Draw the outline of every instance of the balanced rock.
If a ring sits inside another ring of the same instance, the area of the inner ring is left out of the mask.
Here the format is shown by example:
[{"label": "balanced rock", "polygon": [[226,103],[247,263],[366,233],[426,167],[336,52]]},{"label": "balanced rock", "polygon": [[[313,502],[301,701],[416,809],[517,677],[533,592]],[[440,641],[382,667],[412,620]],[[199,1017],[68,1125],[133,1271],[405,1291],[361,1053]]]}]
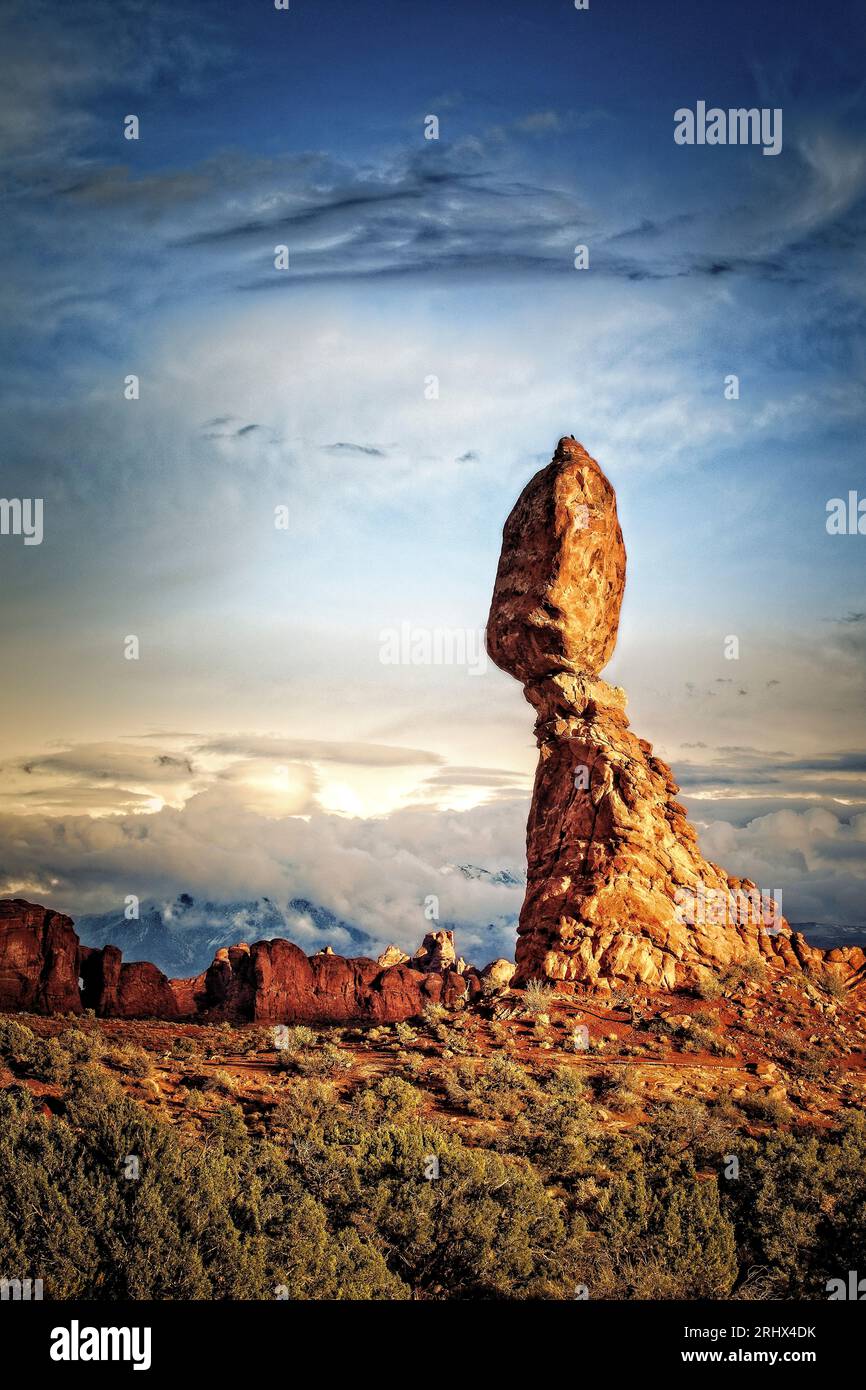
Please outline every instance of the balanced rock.
[{"label": "balanced rock", "polygon": [[854,985],[865,973],[848,951],[834,952],[832,961],[791,931],[772,899],[702,857],[669,768],[629,729],[624,692],[598,678],[614,649],[625,577],[625,556],[613,489],[597,464],[573,438],[562,438],[551,462],[531,479],[507,520],[487,630],[491,659],[524,683],[525,696],[535,709],[539,759],[527,831],[528,885],[519,921],[515,984],[543,977],[595,984],[638,980],[665,989],[696,985],[709,971],[759,956],[771,965],[791,970],[819,964]]},{"label": "balanced rock", "polygon": [[573,439],[562,439],[550,465],[535,475],[524,489],[504,526],[502,549],[487,629],[487,650],[496,664],[523,682],[539,681],[552,672],[600,672],[613,655],[625,582],[626,555],[617,516],[614,490],[594,459]]}]

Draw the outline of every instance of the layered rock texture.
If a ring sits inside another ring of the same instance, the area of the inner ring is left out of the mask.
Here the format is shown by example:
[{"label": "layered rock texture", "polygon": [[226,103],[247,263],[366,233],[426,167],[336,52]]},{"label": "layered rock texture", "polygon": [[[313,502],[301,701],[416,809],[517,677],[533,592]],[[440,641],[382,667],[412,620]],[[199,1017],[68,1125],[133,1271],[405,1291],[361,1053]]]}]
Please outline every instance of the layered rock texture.
[{"label": "layered rock texture", "polygon": [[561,439],[551,463],[531,478],[507,520],[487,631],[488,652],[497,665],[523,682],[526,697],[536,711],[536,735],[540,753],[527,831],[528,879],[518,930],[517,983],[542,977],[601,985],[631,980],[666,989],[698,985],[708,972],[758,956],[781,969],[828,968],[853,985],[864,983],[866,958],[858,947],[823,953],[792,932],[770,896],[702,857],[669,768],[629,729],[624,691],[599,679],[614,650],[625,581],[626,559],[613,489],[596,462],[573,437]]},{"label": "layered rock texture", "polygon": [[123,963],[121,950],[111,944],[101,949],[82,947],[70,918],[18,899],[0,901],[0,1011],[81,1014],[86,1008],[105,1018],[291,1023],[395,1022],[418,1016],[431,1002],[451,1007],[481,991],[479,972],[458,971],[452,933],[439,931],[425,938],[417,968],[401,962],[383,965],[367,958],[345,958],[326,950],[310,957],[288,940],[276,939],[220,949],[209,969],[195,979],[169,979],[150,962]]}]

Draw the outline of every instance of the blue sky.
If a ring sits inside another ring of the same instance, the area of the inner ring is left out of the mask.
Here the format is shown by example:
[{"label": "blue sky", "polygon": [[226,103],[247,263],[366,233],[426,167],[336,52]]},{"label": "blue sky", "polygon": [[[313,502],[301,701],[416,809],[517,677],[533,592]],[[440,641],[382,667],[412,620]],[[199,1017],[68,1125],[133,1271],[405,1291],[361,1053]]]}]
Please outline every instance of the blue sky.
[{"label": "blue sky", "polygon": [[[866,487],[863,462],[866,161],[864,27],[855,5],[699,4],[441,3],[180,5],[86,2],[71,9],[39,2],[6,6],[0,154],[4,191],[2,495],[45,498],[45,540],[38,548],[0,537],[4,654],[4,887],[74,911],[112,906],[126,894],[305,895],[405,943],[423,928],[417,904],[448,862],[519,868],[534,755],[530,713],[515,682],[491,669],[382,665],[380,632],[400,625],[474,632],[485,623],[503,520],[526,480],[571,432],[598,458],[616,486],[630,564],[619,646],[607,675],[628,689],[632,724],[673,764],[708,854],[784,895],[790,917],[861,922],[866,849],[862,743],[866,638],[863,537],[826,534],[826,501]],[[784,149],[676,146],[673,111],[696,104],[783,108]],[[447,878],[453,914],[478,922],[498,911],[495,890]],[[140,117],[139,141],[122,139],[126,114]],[[125,635],[140,637],[140,660],[123,659]],[[127,374],[140,376],[140,400],[123,399]],[[590,269],[574,270],[575,245],[589,246]],[[276,245],[289,246],[290,270],[274,270]],[[727,635],[740,637],[739,661],[723,658]],[[728,374],[740,377],[739,400],[723,397]],[[439,140],[424,140],[427,115],[439,117]],[[273,528],[278,505],[288,508],[288,530]]]}]

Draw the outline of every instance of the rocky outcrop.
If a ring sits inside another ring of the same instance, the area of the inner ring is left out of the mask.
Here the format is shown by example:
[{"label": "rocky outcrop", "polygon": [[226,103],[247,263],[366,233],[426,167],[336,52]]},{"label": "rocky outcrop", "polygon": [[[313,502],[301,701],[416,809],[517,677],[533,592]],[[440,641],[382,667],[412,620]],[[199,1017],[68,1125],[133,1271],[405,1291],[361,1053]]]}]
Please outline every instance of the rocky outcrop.
[{"label": "rocky outcrop", "polygon": [[526,697],[535,709],[539,760],[527,831],[527,890],[518,928],[516,983],[536,977],[600,984],[636,980],[667,989],[695,985],[712,970],[759,956],[780,969],[827,968],[851,980],[862,967],[848,951],[827,958],[791,931],[770,897],[702,857],[669,768],[629,729],[624,692],[599,678],[614,649],[625,580],[625,554],[613,490],[600,468],[574,438],[560,442],[551,463],[531,479],[507,520],[487,631],[491,659],[523,682]]},{"label": "rocky outcrop", "polygon": [[70,918],[20,900],[0,902],[0,1011],[79,1014],[86,1008],[105,1018],[199,1019],[205,1021],[296,1023],[398,1022],[421,1014],[428,1003],[440,1003],[452,1009],[475,991],[453,966],[453,934],[436,932],[426,939],[424,970],[401,962],[386,966],[367,958],[344,958],[327,949],[310,957],[288,940],[276,939],[220,949],[206,973],[187,980],[170,980],[149,962],[123,963],[121,951],[113,944],[100,949],[81,946]]},{"label": "rocky outcrop", "polygon": [[170,1019],[178,1017],[180,1012],[172,984],[158,968],[149,962],[122,963],[122,954],[119,948],[110,945],[100,949],[79,946],[79,973],[82,1003],[101,1017],[118,1018],[151,1018]]},{"label": "rocky outcrop", "polygon": [[80,1013],[83,1007],[78,982],[78,940],[69,917],[19,899],[0,901],[0,1011],[30,1011],[40,1013]]},{"label": "rocky outcrop", "polygon": [[415,968],[428,972],[441,972],[445,970],[459,969],[461,965],[465,968],[465,963],[458,961],[453,931],[442,929],[426,934],[421,945],[411,960]]},{"label": "rocky outcrop", "polygon": [[480,973],[480,979],[486,983],[486,987],[491,991],[505,990],[510,986],[516,971],[516,964],[504,958],[499,958],[486,965]]},{"label": "rocky outcrop", "polygon": [[403,964],[409,961],[410,957],[395,944],[390,944],[377,958],[377,964],[383,968],[399,964]]},{"label": "rocky outcrop", "polygon": [[403,964],[381,967],[375,960],[320,953],[309,958],[291,942],[277,939],[221,950],[205,976],[205,996],[200,1010],[203,1017],[268,1022],[342,1023],[367,1020],[392,1023],[420,1015],[428,1003],[442,1003],[452,1008],[466,992],[462,978],[454,971],[424,973]]},{"label": "rocky outcrop", "polygon": [[555,671],[577,675],[601,671],[613,655],[625,582],[626,555],[618,519],[614,490],[597,464],[574,439],[562,439],[551,463],[529,480],[506,522],[492,605],[486,633],[488,652],[496,664],[525,683],[532,684]]}]

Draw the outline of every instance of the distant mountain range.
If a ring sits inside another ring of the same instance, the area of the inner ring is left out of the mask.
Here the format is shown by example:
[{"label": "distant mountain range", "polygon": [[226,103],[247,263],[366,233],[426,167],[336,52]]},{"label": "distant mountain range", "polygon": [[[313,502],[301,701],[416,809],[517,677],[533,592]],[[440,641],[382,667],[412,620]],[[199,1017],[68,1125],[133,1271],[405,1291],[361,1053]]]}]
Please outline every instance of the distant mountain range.
[{"label": "distant mountain range", "polygon": [[[376,957],[389,942],[341,918],[320,905],[297,897],[283,906],[266,897],[251,901],[222,903],[197,901],[189,893],[181,893],[172,903],[142,902],[138,919],[127,920],[122,911],[80,915],[74,923],[82,944],[99,948],[111,943],[122,949],[125,962],[149,960],[171,978],[192,976],[207,968],[219,948],[282,936],[294,941],[310,954],[329,945],[339,954]],[[514,912],[501,916],[487,928],[465,927],[459,922],[437,922],[429,925],[454,929],[458,946],[473,963],[482,964],[506,951],[513,955],[513,939],[518,913]],[[481,880],[522,891],[526,878],[507,869],[492,871],[473,865],[448,865],[443,873],[458,873],[470,880]],[[421,931],[417,941],[403,948],[413,950],[421,941]]]},{"label": "distant mountain range", "polygon": [[182,892],[172,904],[142,903],[138,920],[127,920],[122,911],[79,916],[74,922],[83,945],[100,947],[111,944],[121,947],[125,961],[150,961],[171,978],[196,975],[210,964],[218,948],[282,936],[294,940],[310,954],[329,943],[340,955],[368,955],[374,941],[370,933],[341,920],[322,906],[296,898],[282,907],[266,897],[254,901],[222,903],[196,901],[191,895]]},{"label": "distant mountain range", "polygon": [[866,948],[866,926],[834,925],[825,925],[812,922],[790,922],[793,931],[801,932],[809,944],[826,950],[844,946],[858,946]]},{"label": "distant mountain range", "polygon": [[[183,892],[171,903],[143,902],[138,920],[126,920],[122,911],[82,915],[76,919],[76,930],[83,944],[99,948],[111,943],[121,948],[126,962],[149,960],[170,977],[192,976],[207,968],[219,948],[281,936],[297,942],[309,954],[329,945],[339,954],[376,957],[387,942],[316,903],[298,897],[281,906],[266,896],[256,900],[224,903],[198,901]],[[431,923],[455,930],[459,948],[472,963],[483,964],[503,952],[513,956],[513,937],[519,912],[502,915],[485,928],[454,922]],[[866,926],[831,926],[809,922],[791,923],[792,929],[801,932],[810,944],[826,949],[844,945],[866,947]],[[468,880],[483,881],[522,891],[526,877],[507,869],[491,870],[468,864],[444,866],[443,873],[458,873]]]},{"label": "distant mountain range", "polygon": [[509,887],[526,887],[526,874],[517,874],[507,869],[492,871],[472,865],[448,865],[441,870],[444,874],[459,873],[468,880],[481,880]]}]

